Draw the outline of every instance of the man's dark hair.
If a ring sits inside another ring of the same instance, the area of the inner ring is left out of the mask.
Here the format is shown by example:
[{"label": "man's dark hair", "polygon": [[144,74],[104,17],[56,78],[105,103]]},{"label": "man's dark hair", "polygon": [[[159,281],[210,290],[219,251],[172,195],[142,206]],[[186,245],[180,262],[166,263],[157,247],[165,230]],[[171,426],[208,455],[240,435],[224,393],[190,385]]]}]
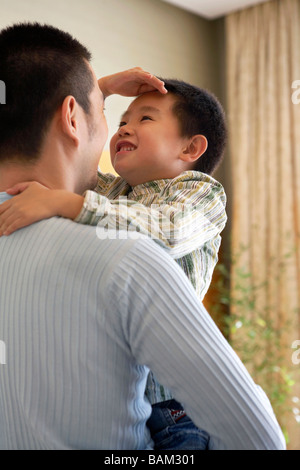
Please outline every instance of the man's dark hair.
[{"label": "man's dark hair", "polygon": [[227,134],[224,110],[216,97],[211,92],[185,82],[173,79],[163,79],[167,91],[177,97],[173,110],[174,114],[179,121],[182,136],[187,137],[191,137],[198,134],[204,135],[208,142],[208,147],[205,153],[197,160],[194,170],[212,175],[223,158],[227,138]]},{"label": "man's dark hair", "polygon": [[6,85],[6,104],[0,106],[0,162],[9,161],[9,157],[15,157],[23,162],[32,162],[38,159],[47,130],[54,115],[66,96],[72,95],[88,115],[90,110],[90,102],[89,97],[94,85],[93,77],[87,62],[91,60],[91,53],[69,34],[51,26],[34,23],[23,23],[14,25],[0,31],[0,78]]}]

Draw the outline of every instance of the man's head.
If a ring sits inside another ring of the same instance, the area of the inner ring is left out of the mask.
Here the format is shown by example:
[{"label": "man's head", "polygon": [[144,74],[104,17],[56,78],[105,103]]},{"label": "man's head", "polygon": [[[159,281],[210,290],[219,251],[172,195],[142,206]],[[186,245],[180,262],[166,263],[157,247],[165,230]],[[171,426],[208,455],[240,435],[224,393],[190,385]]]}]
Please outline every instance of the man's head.
[{"label": "man's head", "polygon": [[88,115],[90,108],[89,95],[93,88],[93,79],[86,61],[90,60],[90,54],[86,48],[68,34],[50,26],[29,23],[16,25],[0,31],[0,76],[6,85],[6,105],[0,107],[0,163],[14,154],[24,161],[37,158],[41,150],[44,137],[52,117],[67,95],[73,95]]},{"label": "man's head", "polygon": [[112,164],[117,172],[133,186],[153,179],[172,178],[187,170],[195,170],[210,174],[214,172],[221,160],[224,152],[226,137],[226,129],[224,112],[219,102],[211,93],[182,81],[163,79],[168,92],[167,96],[155,92],[147,93],[134,100],[122,117],[119,129],[112,139],[110,148]]},{"label": "man's head", "polygon": [[[100,115],[99,103],[95,103],[94,94],[97,87],[97,93],[101,95],[97,85],[97,80],[89,62],[91,55],[87,49],[69,34],[51,26],[34,23],[25,23],[6,28],[0,32],[0,79],[4,81],[6,86],[6,104],[0,106],[0,165],[14,163],[25,165],[33,165],[38,161],[42,152],[46,137],[54,117],[58,110],[63,109],[64,100],[69,97],[69,122],[71,127],[72,113],[76,109],[80,111],[87,123],[89,134],[93,135],[99,122],[95,122],[95,105]],[[72,139],[72,130],[70,126],[69,134]],[[101,148],[96,156],[100,158]],[[65,145],[68,140],[64,138]],[[67,113],[64,119],[68,119]]]}]

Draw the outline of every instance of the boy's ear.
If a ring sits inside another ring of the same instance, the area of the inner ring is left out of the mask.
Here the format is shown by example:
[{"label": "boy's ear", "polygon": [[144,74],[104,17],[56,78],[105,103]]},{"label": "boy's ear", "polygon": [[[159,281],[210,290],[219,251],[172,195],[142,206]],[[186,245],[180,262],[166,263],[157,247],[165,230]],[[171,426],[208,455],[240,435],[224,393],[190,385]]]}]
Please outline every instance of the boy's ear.
[{"label": "boy's ear", "polygon": [[68,96],[64,99],[61,110],[62,128],[63,132],[70,138],[71,138],[76,146],[80,145],[79,144],[78,127],[78,106],[77,102],[73,96]]},{"label": "boy's ear", "polygon": [[206,137],[202,135],[196,135],[192,137],[191,137],[187,145],[183,151],[181,157],[182,160],[188,162],[192,163],[194,162],[201,157],[207,149],[208,145],[208,143]]}]

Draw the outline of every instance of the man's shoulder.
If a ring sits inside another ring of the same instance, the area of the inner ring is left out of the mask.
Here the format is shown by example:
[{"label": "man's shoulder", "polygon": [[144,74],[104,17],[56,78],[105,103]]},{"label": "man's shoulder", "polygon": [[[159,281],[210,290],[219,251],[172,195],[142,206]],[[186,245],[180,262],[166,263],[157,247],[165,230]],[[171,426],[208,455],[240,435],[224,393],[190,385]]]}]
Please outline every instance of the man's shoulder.
[{"label": "man's shoulder", "polygon": [[68,219],[56,217],[37,223],[43,225],[40,230],[50,231],[57,241],[63,243],[67,237],[70,243],[73,242],[85,243],[86,242],[98,245],[104,245],[113,241],[118,241],[119,244],[131,246],[136,241],[148,241],[154,243],[147,236],[139,233],[140,232],[135,232],[111,229],[107,229],[106,227],[98,226],[93,226],[77,223]]},{"label": "man's shoulder", "polygon": [[162,249],[151,239],[147,236],[134,231],[116,230],[111,230],[104,227],[79,224],[64,218],[55,217],[46,220],[32,226],[32,232],[29,236],[37,236],[39,240],[38,244],[45,245],[52,247],[55,252],[59,251],[70,252],[74,256],[79,257],[86,256],[91,257],[93,263],[97,263],[104,253],[106,258],[111,258],[116,262],[130,252],[137,246],[142,246],[141,250],[145,252],[145,258],[147,258],[146,254],[150,250],[153,257],[160,257]]},{"label": "man's shoulder", "polygon": [[120,266],[137,273],[143,273],[154,265],[162,262],[166,264],[172,261],[162,248],[148,237],[137,232],[108,230],[104,228],[79,224],[64,218],[54,217],[39,222],[15,232],[4,240],[3,250],[7,252],[8,244],[14,247],[14,256],[21,262],[29,257],[40,266],[46,259],[48,269],[64,269],[67,265],[100,274],[117,271]]}]

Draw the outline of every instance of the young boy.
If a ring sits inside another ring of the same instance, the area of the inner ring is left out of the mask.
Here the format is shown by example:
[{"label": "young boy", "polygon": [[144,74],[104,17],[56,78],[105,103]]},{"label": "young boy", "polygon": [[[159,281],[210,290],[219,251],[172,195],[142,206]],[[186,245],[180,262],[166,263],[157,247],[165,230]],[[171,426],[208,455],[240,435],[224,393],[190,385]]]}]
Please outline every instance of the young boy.
[{"label": "young boy", "polygon": [[[93,191],[87,191],[84,197],[63,191],[50,191],[36,183],[18,185],[9,192],[13,195],[29,186],[24,193],[8,201],[17,221],[6,233],[46,217],[57,215],[70,218],[82,223],[126,230],[136,230],[149,236],[166,248],[188,276],[202,301],[208,289],[216,262],[221,239],[220,234],[226,223],[225,205],[227,201],[222,186],[210,176],[218,165],[223,155],[226,138],[226,127],[222,107],[213,95],[204,90],[177,80],[164,80],[168,95],[163,95],[158,92],[145,93],[134,100],[122,117],[119,128],[111,140],[110,149],[112,165],[120,177],[98,173],[98,187]],[[148,423],[156,449],[172,450],[205,449],[209,438],[205,432],[196,428],[186,415],[182,406],[174,400],[170,392],[160,385],[150,371],[146,394],[153,407],[152,415]]]}]

